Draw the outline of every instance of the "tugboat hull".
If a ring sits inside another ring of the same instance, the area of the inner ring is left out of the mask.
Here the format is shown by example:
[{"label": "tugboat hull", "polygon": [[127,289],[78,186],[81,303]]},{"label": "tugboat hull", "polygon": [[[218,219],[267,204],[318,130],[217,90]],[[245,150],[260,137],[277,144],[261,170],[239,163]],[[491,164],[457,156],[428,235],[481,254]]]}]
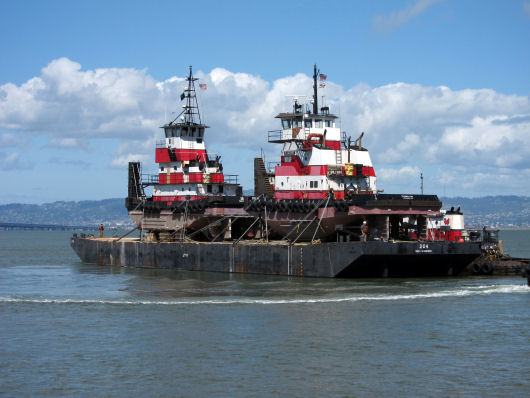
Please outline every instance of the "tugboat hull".
[{"label": "tugboat hull", "polygon": [[452,276],[457,275],[481,253],[479,244],[472,242],[387,242],[381,241],[324,243],[314,244],[304,243],[291,245],[287,243],[241,242],[234,244],[230,242],[213,243],[195,242],[176,242],[160,243],[140,241],[136,239],[102,239],[77,237],[75,234],[71,239],[71,246],[84,263],[146,268],[164,268],[183,270],[314,277],[407,277]]}]

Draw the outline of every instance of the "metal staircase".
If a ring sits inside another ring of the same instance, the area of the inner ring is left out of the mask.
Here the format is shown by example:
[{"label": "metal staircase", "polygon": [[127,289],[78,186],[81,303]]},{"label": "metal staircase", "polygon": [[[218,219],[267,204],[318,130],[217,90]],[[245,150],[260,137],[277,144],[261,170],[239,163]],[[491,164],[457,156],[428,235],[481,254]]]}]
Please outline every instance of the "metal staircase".
[{"label": "metal staircase", "polygon": [[254,158],[254,180],[255,186],[254,191],[254,195],[257,196],[264,194],[268,198],[274,198],[274,194],[262,157]]}]

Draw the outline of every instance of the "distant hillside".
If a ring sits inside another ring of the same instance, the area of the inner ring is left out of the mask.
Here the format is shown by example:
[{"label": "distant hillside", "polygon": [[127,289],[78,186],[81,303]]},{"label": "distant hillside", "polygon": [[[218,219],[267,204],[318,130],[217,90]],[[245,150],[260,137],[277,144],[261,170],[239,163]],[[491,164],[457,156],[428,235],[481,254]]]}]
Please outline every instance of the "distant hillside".
[{"label": "distant hillside", "polygon": [[451,206],[458,207],[464,212],[465,222],[467,226],[477,226],[516,227],[530,227],[530,197],[518,196],[487,196],[479,198],[465,198],[461,197],[449,198],[441,198],[445,209],[449,209]]},{"label": "distant hillside", "polygon": [[[14,204],[0,205],[0,222],[11,223],[70,225],[95,225],[100,223],[116,226],[127,226],[132,225],[124,205],[124,198],[95,201],[65,202],[63,201],[39,205],[29,204]],[[441,198],[444,204],[443,208],[448,209],[452,206],[461,208],[464,213],[466,226],[480,227],[484,225],[502,227],[530,227],[530,197],[510,196],[489,196],[480,198]]]},{"label": "distant hillside", "polygon": [[124,199],[107,199],[99,201],[91,201],[69,202],[61,201],[39,205],[31,204],[15,204],[0,205],[0,222],[36,224],[75,225],[94,225],[102,223],[106,225],[132,225],[125,207]]}]

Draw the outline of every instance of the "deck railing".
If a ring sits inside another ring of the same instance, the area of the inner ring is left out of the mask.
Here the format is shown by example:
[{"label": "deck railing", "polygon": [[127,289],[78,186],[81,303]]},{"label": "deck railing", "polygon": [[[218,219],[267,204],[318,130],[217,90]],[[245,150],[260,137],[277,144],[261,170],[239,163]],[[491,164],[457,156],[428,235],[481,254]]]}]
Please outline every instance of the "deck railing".
[{"label": "deck railing", "polygon": [[[142,174],[141,184],[144,186],[155,185],[160,183],[159,176],[158,174]],[[238,184],[238,175],[223,174],[224,179],[224,183],[229,184]],[[190,181],[187,179],[180,183],[189,183],[189,182]]]}]

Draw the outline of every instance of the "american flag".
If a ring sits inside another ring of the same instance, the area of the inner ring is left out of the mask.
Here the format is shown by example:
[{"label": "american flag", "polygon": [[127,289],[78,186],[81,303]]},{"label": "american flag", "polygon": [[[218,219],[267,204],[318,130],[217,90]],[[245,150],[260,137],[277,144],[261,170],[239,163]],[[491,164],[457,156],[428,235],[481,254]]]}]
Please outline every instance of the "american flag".
[{"label": "american flag", "polygon": [[202,90],[206,90],[207,89],[207,85],[205,84],[199,84],[199,88]]},{"label": "american flag", "polygon": [[327,74],[322,74],[322,72],[319,76],[320,81],[323,81],[327,79]]}]

